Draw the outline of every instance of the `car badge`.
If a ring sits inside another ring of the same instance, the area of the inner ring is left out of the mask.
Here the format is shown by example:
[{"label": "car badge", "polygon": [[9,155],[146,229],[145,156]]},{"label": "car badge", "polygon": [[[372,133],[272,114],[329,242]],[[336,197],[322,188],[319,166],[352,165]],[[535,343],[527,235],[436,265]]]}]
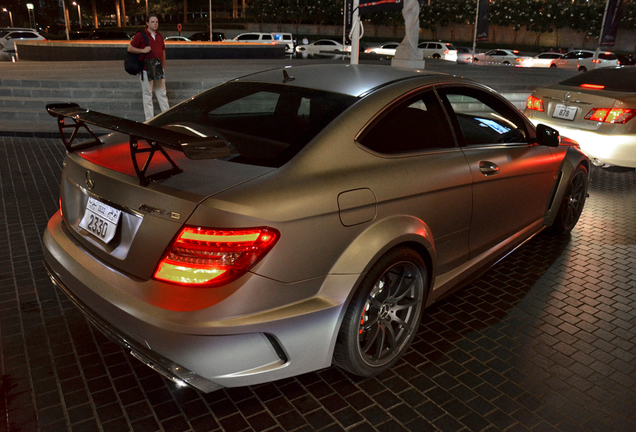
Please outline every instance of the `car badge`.
[{"label": "car badge", "polygon": [[564,98],[569,99],[570,99],[572,95],[571,94],[570,92],[566,92],[564,96]]},{"label": "car badge", "polygon": [[95,181],[92,177],[92,175],[90,171],[86,171],[85,177],[86,181],[87,182],[85,182],[88,189],[88,190],[92,190],[95,186]]}]

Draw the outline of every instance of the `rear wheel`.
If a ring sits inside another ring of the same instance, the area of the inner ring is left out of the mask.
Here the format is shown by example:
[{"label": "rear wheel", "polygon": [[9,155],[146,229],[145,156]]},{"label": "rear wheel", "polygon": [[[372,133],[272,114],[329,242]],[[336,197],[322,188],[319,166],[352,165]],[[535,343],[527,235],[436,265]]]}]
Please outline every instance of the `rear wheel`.
[{"label": "rear wheel", "polygon": [[557,65],[553,63],[551,63],[550,66],[550,68],[557,68]]},{"label": "rear wheel", "polygon": [[564,197],[561,203],[553,225],[549,228],[549,232],[557,235],[569,232],[572,230],[578,221],[583,209],[587,197],[588,179],[588,173],[586,168],[581,164],[575,171],[571,178]]},{"label": "rear wheel", "polygon": [[334,360],[343,369],[360,376],[373,376],[385,371],[395,364],[408,348],[417,331],[420,322],[427,289],[427,276],[425,264],[419,254],[410,248],[400,247],[390,251],[378,260],[363,279],[353,297],[343,320],[334,351]]},{"label": "rear wheel", "polygon": [[436,53],[432,55],[432,58],[436,59],[440,59],[442,57],[438,54]]},{"label": "rear wheel", "polygon": [[583,66],[580,66],[578,69],[579,72],[586,72],[587,70],[587,68]]},{"label": "rear wheel", "polygon": [[512,65],[509,63],[511,62],[506,61],[505,62],[504,60],[503,65],[508,66]]}]

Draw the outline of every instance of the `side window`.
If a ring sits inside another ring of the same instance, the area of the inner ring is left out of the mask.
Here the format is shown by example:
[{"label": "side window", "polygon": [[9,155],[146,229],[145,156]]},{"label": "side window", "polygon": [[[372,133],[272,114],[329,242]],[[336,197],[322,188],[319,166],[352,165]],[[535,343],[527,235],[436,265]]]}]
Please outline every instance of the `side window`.
[{"label": "side window", "polygon": [[450,126],[436,95],[431,89],[387,109],[376,122],[363,132],[359,140],[362,145],[377,153],[394,155],[434,149],[444,149],[456,147]]},{"label": "side window", "polygon": [[462,145],[469,146],[473,145],[512,144],[527,143],[528,139],[525,124],[517,109],[511,107],[496,97],[481,90],[468,88],[448,88],[439,90],[447,109],[453,113],[453,123],[458,131],[457,135]]},{"label": "side window", "polygon": [[272,35],[262,35],[262,40],[270,41],[273,40]]}]

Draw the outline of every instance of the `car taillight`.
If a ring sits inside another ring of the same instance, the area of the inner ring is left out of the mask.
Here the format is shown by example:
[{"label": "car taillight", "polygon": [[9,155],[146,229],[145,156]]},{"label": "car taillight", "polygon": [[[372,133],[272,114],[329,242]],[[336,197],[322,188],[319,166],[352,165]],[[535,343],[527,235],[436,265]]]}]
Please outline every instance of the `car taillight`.
[{"label": "car taillight", "polygon": [[589,89],[600,90],[605,88],[605,86],[604,85],[592,84],[581,84],[580,87]]},{"label": "car taillight", "polygon": [[244,274],[270,251],[281,235],[277,230],[270,228],[255,228],[230,230],[222,229],[212,229],[186,226],[181,231],[165,253],[154,274],[154,278],[160,280],[181,285],[196,286],[217,286],[231,282]]},{"label": "car taillight", "polygon": [[544,108],[542,99],[534,97],[535,96],[531,95],[527,98],[526,107],[530,110],[534,110],[542,112],[544,111]]},{"label": "car taillight", "polygon": [[604,108],[593,108],[585,117],[586,120],[596,121],[608,123],[621,124],[625,123],[636,116],[636,109]]}]

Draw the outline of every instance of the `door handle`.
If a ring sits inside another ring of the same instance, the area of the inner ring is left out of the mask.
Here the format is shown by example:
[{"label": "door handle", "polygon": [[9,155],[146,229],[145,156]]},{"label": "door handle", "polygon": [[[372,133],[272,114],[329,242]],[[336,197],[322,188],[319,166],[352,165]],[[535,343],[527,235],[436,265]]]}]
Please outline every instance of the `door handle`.
[{"label": "door handle", "polygon": [[480,171],[486,176],[495,175],[499,173],[499,168],[495,163],[488,161],[480,161],[479,164]]}]

